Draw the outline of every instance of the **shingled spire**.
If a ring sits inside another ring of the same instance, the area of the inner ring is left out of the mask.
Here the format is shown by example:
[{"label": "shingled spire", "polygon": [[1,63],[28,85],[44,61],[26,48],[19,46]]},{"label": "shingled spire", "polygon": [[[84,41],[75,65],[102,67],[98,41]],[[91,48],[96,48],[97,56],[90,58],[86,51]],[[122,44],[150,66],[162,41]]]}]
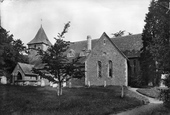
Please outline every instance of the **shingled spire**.
[{"label": "shingled spire", "polygon": [[45,44],[49,46],[52,45],[51,43],[47,37],[47,35],[46,35],[44,30],[42,26],[41,24],[41,26],[33,40],[32,40],[26,45],[40,44]]},{"label": "shingled spire", "polygon": [[36,35],[27,45],[28,45],[29,53],[28,58],[29,56],[29,63],[31,64],[35,64],[33,65],[38,64],[42,61],[41,60],[40,58],[37,54],[37,50],[34,49],[40,49],[44,51],[45,51],[49,48],[48,47],[52,45],[48,38],[47,37],[43,28],[41,24],[41,26]]}]

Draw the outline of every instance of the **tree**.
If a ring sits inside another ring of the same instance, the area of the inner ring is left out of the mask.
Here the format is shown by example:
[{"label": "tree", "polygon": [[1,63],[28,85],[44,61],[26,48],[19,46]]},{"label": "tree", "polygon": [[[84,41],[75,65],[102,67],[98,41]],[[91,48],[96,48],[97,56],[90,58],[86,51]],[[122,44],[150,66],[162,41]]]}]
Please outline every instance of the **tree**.
[{"label": "tree", "polygon": [[113,33],[111,34],[115,36],[113,37],[120,37],[124,35],[125,31],[125,30],[122,31],[121,29],[119,32]]},{"label": "tree", "polygon": [[68,29],[70,26],[70,22],[69,22],[67,23],[66,23],[62,32],[60,34],[59,32],[57,38],[54,39],[56,40],[55,44],[48,48],[47,51],[44,51],[40,50],[38,54],[40,55],[42,62],[43,65],[45,66],[40,69],[36,68],[35,67],[33,71],[36,73],[40,74],[43,77],[47,78],[51,81],[56,82],[58,85],[58,95],[62,95],[62,83],[65,82],[74,77],[79,78],[83,77],[84,75],[84,73],[81,67],[82,66],[84,66],[79,61],[79,57],[72,59],[67,58],[67,56],[65,52],[68,50],[70,43],[71,42],[65,41],[63,39],[66,32],[67,34]]},{"label": "tree", "polygon": [[[123,37],[121,36],[125,35],[125,30],[122,31],[122,30],[119,31],[115,33],[113,33],[111,34],[115,36],[113,37]],[[128,35],[132,35],[132,33],[128,32],[127,33]]]},{"label": "tree", "polygon": [[170,55],[170,20],[170,13],[166,13],[168,9],[162,6],[168,6],[169,4],[169,0],[152,0],[150,5],[148,14],[146,16],[145,21],[146,23],[144,27],[143,34],[142,32],[143,47],[141,50],[141,65],[142,75],[144,79],[146,84],[151,81],[155,85],[159,83],[160,75],[162,72],[170,72],[170,60],[168,56]]},{"label": "tree", "polygon": [[133,33],[129,32],[128,31],[128,35],[133,35]]},{"label": "tree", "polygon": [[3,70],[5,74],[10,74],[13,70],[17,63],[18,62],[27,62],[27,58],[21,53],[25,50],[26,47],[23,44],[21,40],[18,39],[16,40],[13,39],[13,35],[9,35],[9,32],[8,32],[4,29],[1,27],[0,28],[0,70]]}]

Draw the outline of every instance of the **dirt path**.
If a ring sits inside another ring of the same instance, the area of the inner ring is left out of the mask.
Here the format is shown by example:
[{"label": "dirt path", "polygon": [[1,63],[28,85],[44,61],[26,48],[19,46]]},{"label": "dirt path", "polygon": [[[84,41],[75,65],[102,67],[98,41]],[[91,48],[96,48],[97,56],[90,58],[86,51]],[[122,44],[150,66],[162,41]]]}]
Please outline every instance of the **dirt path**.
[{"label": "dirt path", "polygon": [[[155,111],[162,107],[164,106],[161,104],[153,104],[149,103],[151,104],[141,106],[141,107],[136,108],[131,110],[116,114],[114,115],[167,115],[169,115],[165,113],[167,112],[165,110],[164,114],[163,113],[162,111]],[[158,114],[161,113],[162,113],[162,114]]]},{"label": "dirt path", "polygon": [[137,94],[142,96],[148,99],[150,103],[149,104],[138,107],[131,110],[130,110],[116,114],[111,114],[114,115],[170,115],[170,111],[167,111],[163,106],[163,102],[159,100],[145,96],[141,94],[136,91],[138,89],[136,88],[129,88],[129,90],[130,90],[137,93]]},{"label": "dirt path", "polygon": [[143,95],[140,93],[139,94],[136,90],[139,88],[130,88],[128,89],[138,94],[139,95],[140,95],[148,99],[149,101],[149,103],[156,104],[162,104],[164,102],[157,99],[151,98],[147,96]]}]

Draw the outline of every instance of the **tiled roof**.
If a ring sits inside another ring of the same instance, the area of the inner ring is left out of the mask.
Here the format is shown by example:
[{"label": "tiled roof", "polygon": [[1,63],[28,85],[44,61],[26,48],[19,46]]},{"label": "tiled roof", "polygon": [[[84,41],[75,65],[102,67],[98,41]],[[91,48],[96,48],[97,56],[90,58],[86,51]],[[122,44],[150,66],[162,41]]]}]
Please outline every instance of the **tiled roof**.
[{"label": "tiled roof", "polygon": [[42,43],[46,44],[47,45],[52,45],[48,38],[47,37],[43,28],[41,27],[43,26],[41,26],[33,40],[30,41],[27,45],[35,44]]},{"label": "tiled roof", "polygon": [[[136,35],[131,35],[120,37],[115,38],[111,38],[111,40],[120,50],[121,51],[128,57],[137,57],[141,54],[139,53],[141,48],[142,48],[142,41],[141,37],[142,38],[141,34],[134,34]],[[87,40],[83,40],[85,41],[80,41],[71,43],[70,48],[68,49],[73,49],[76,53],[80,53],[82,51],[87,49]],[[99,39],[93,39],[92,42],[92,49],[93,49]]]},{"label": "tiled roof", "polygon": [[143,45],[142,44],[142,35],[140,34],[136,34],[134,35],[124,36],[122,37],[112,38],[112,40],[118,47],[128,58],[139,57],[140,55],[140,49],[141,49]]},{"label": "tiled roof", "polygon": [[35,76],[36,74],[32,72],[32,67],[33,69],[34,65],[22,63],[18,63],[18,64],[24,73],[26,75],[30,75]]},{"label": "tiled roof", "polygon": [[121,51],[126,51],[127,50],[131,51],[134,50],[139,51],[142,47],[142,38],[141,40],[142,36],[141,34],[136,34],[134,35],[130,35],[121,37],[111,38],[112,41],[118,46]]}]

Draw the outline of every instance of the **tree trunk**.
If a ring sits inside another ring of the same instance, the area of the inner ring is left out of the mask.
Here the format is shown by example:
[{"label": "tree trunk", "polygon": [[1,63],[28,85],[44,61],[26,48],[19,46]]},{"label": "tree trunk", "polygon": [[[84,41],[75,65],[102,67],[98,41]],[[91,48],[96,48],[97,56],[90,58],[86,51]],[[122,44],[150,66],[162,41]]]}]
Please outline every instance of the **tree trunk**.
[{"label": "tree trunk", "polygon": [[58,84],[58,96],[62,95],[62,83],[60,81]]}]

